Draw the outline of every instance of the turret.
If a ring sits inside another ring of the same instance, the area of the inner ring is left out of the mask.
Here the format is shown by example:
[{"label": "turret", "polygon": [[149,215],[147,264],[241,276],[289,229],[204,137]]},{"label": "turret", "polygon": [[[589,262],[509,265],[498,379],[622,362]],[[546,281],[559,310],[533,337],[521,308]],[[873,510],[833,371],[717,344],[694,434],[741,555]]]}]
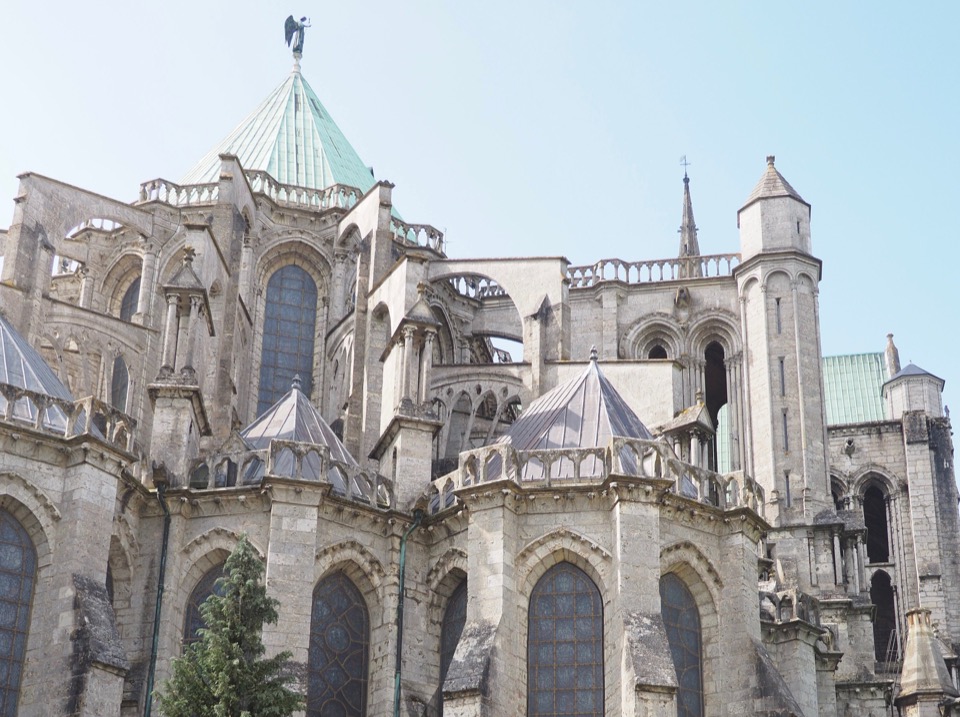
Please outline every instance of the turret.
[{"label": "turret", "polygon": [[771,155],[764,174],[738,214],[741,242],[742,263],[735,271],[740,296],[743,345],[750,347],[746,363],[744,388],[751,415],[747,468],[765,489],[769,504],[767,513],[781,525],[810,523],[817,514],[832,506],[827,467],[818,306],[819,261],[811,255],[809,223],[811,208],[776,169]]}]

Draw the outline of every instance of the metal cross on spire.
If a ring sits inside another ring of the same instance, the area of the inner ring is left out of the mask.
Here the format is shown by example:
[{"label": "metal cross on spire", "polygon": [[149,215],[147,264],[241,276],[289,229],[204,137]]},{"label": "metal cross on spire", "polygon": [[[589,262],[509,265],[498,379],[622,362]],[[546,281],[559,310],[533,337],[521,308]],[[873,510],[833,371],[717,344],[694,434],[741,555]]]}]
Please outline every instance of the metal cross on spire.
[{"label": "metal cross on spire", "polygon": [[687,173],[687,168],[691,163],[687,161],[686,155],[682,155],[680,159],[680,163],[684,168],[684,179],[688,178]]}]

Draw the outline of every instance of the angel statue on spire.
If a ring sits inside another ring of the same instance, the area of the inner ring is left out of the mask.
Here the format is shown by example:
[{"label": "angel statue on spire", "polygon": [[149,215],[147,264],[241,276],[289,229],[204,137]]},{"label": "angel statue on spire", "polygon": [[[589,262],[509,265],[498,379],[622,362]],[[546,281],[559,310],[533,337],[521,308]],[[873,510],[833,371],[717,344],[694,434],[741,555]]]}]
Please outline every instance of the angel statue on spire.
[{"label": "angel statue on spire", "polygon": [[310,27],[309,19],[302,16],[298,22],[291,14],[285,21],[285,40],[287,45],[292,47],[294,54],[302,54],[303,48],[305,28]]}]

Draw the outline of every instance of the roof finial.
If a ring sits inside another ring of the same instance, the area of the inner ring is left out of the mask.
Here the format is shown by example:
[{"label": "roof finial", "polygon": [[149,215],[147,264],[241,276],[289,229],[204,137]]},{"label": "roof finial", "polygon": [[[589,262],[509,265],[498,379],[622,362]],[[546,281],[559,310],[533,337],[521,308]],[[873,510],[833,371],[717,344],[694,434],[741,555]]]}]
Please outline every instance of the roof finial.
[{"label": "roof finial", "polygon": [[184,251],[182,261],[184,266],[191,266],[193,262],[196,255],[196,249],[192,246],[188,245],[184,247]]},{"label": "roof finial", "polygon": [[285,20],[285,43],[293,50],[294,64],[294,72],[300,72],[299,62],[302,57],[305,28],[310,27],[310,22],[308,18],[304,16],[298,21],[291,15]]},{"label": "roof finial", "polygon": [[687,168],[691,163],[688,162],[686,155],[682,155],[680,159],[680,163],[684,168],[684,179],[685,183],[688,181]]},{"label": "roof finial", "polygon": [[598,351],[595,345],[592,345],[590,352],[590,361],[594,363],[598,362]]},{"label": "roof finial", "polygon": [[774,166],[775,162],[775,155],[769,155],[766,157],[766,161],[769,166]]},{"label": "roof finial", "polygon": [[298,372],[293,378],[291,388],[293,390],[301,391],[301,378]]}]

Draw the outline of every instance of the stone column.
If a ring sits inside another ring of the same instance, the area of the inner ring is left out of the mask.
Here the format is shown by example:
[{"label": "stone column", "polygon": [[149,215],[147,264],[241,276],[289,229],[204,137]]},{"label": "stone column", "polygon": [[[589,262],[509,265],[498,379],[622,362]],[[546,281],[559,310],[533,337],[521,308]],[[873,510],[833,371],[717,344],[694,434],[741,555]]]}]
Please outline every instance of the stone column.
[{"label": "stone column", "polygon": [[411,398],[410,381],[411,368],[414,358],[414,354],[413,343],[415,328],[409,325],[404,328],[403,360],[402,364],[401,389],[401,399],[406,399]]},{"label": "stone column", "polygon": [[191,295],[189,299],[189,312],[186,321],[185,331],[186,331],[187,344],[185,349],[181,368],[184,373],[195,374],[194,363],[194,355],[197,338],[196,336],[200,322],[200,314],[202,303],[201,297],[197,295]]},{"label": "stone column", "polygon": [[78,272],[81,278],[79,301],[79,305],[83,308],[90,308],[93,289],[93,281],[88,267],[86,265],[79,267]]},{"label": "stone column", "polygon": [[240,294],[247,306],[250,311],[250,295],[253,289],[250,278],[253,268],[253,249],[251,236],[245,235],[242,241],[240,273],[238,281]]},{"label": "stone column", "polygon": [[167,294],[167,311],[163,345],[163,362],[161,370],[165,368],[173,372],[176,361],[179,326],[178,317],[178,307],[179,299],[177,295],[173,294]]},{"label": "stone column", "polygon": [[427,404],[430,399],[430,389],[431,371],[433,363],[433,345],[437,332],[431,328],[426,331],[422,360],[420,383],[420,393],[419,400],[421,404]]},{"label": "stone column", "polygon": [[157,255],[153,247],[148,244],[143,252],[141,274],[135,322],[141,324],[146,324],[146,316],[150,309],[150,298],[152,294],[156,271]]}]

